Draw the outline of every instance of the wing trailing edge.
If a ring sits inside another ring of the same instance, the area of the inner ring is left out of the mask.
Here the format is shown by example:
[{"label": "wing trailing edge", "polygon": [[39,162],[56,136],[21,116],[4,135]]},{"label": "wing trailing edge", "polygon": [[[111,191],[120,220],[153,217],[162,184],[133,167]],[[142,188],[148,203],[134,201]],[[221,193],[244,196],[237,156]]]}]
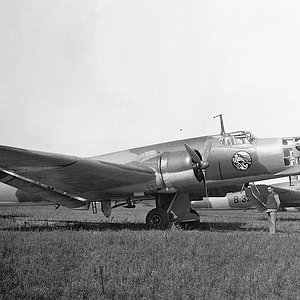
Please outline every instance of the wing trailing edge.
[{"label": "wing trailing edge", "polygon": [[[39,187],[39,192],[43,191],[43,195],[47,194],[47,200],[57,203],[57,195],[62,203],[67,199],[73,199],[74,205],[78,206],[81,200],[77,201],[79,199],[85,199],[85,201],[91,201],[105,199],[113,195],[129,195],[135,192],[153,191],[156,187],[156,176],[154,170],[141,164],[121,164],[103,161],[92,158],[84,158],[66,155],[16,148],[5,146],[0,146],[0,171],[4,170],[0,175],[0,180],[8,175],[13,176],[15,185],[19,189],[30,193],[31,185]],[[55,197],[52,197],[51,189],[47,187],[52,187]],[[5,184],[13,186],[12,181]],[[70,198],[64,196],[66,191]],[[66,202],[64,206],[69,207]],[[26,186],[21,184],[26,182]],[[9,174],[4,172],[10,172]]]},{"label": "wing trailing edge", "polygon": [[0,181],[4,183],[19,189],[26,192],[44,199],[54,204],[58,204],[64,206],[68,208],[79,208],[88,204],[87,200],[83,198],[73,195],[69,193],[58,190],[53,187],[43,184],[25,177],[17,174],[11,171],[0,169]]}]

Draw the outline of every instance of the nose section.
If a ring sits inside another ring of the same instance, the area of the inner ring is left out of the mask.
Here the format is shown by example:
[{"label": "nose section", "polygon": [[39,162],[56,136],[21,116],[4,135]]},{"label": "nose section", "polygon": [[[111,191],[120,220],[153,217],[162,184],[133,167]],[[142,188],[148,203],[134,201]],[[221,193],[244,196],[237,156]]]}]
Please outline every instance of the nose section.
[{"label": "nose section", "polygon": [[284,165],[287,166],[297,165],[300,164],[300,138],[298,137],[292,137],[290,138],[283,138],[282,140],[282,144],[284,160]]},{"label": "nose section", "polygon": [[282,143],[282,139],[278,138],[261,138],[263,139],[258,139],[257,146],[257,153],[258,161],[260,165],[260,167],[270,174],[275,174],[283,170],[284,169],[283,150]]}]

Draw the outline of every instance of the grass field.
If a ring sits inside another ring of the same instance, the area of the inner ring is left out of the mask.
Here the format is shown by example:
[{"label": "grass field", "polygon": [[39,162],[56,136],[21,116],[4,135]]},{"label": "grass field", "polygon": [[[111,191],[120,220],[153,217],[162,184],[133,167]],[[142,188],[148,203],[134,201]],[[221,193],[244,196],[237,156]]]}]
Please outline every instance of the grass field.
[{"label": "grass field", "polygon": [[0,209],[0,299],[300,299],[300,213],[279,213],[278,232],[275,236],[270,236],[267,231],[267,223],[265,215],[251,211],[216,212],[210,211],[201,212],[201,225],[198,230],[184,231],[174,228],[165,231],[155,230],[148,230],[144,223],[145,216],[151,208],[141,203],[135,210],[121,209],[114,210],[113,217],[107,220],[100,214],[94,215],[89,211],[74,211],[61,208],[55,211],[53,207],[37,208]]}]

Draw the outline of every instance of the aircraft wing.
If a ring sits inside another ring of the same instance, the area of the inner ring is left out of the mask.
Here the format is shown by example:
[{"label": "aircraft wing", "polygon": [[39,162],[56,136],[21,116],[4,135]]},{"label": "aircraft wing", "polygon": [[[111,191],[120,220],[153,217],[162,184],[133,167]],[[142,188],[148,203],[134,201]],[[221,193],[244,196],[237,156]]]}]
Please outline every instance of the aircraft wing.
[{"label": "aircraft wing", "polygon": [[260,196],[258,192],[257,194],[257,190],[252,189],[252,187],[245,189],[245,190],[247,198],[251,200],[257,210],[261,212],[265,211],[267,208],[266,209],[266,204],[262,201]]},{"label": "aircraft wing", "polygon": [[142,165],[134,166],[110,163],[90,158],[83,158],[72,156],[43,152],[15,148],[4,146],[0,146],[0,181],[4,183],[30,193],[33,193],[44,198],[49,201],[64,205],[70,203],[69,207],[78,207],[83,205],[89,200],[97,200],[114,195],[126,194],[130,195],[135,192],[143,192],[150,191],[156,186],[155,173],[152,169]]},{"label": "aircraft wing", "polygon": [[245,190],[248,198],[252,200],[258,210],[262,211],[266,210],[266,201],[268,193],[266,188],[271,185],[277,194],[278,193],[281,203],[282,208],[291,207],[300,207],[300,182],[298,179],[297,181],[293,181],[291,186],[289,182],[285,182],[267,185],[265,184],[260,184],[251,187]]}]

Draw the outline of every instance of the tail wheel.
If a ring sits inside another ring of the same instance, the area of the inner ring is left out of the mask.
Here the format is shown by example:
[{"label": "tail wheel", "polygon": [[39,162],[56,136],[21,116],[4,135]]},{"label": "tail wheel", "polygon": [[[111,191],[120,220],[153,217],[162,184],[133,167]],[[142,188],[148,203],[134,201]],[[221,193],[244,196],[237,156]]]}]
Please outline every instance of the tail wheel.
[{"label": "tail wheel", "polygon": [[154,208],[156,209],[152,209],[147,215],[146,219],[146,223],[150,228],[157,229],[164,229],[168,227],[170,221],[169,218],[169,214],[164,210],[160,208]]}]

